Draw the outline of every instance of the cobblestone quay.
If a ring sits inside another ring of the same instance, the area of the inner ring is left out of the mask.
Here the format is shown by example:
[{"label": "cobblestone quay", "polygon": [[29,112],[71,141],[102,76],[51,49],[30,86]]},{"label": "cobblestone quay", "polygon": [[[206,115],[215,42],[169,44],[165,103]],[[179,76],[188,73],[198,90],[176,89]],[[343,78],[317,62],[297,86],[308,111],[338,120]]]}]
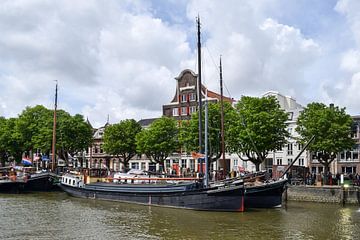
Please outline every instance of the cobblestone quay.
[{"label": "cobblestone quay", "polygon": [[345,188],[341,186],[310,186],[294,185],[289,186],[285,194],[287,194],[287,200],[298,201],[304,201],[326,203],[353,204],[360,204],[360,191],[359,187],[351,187]]}]

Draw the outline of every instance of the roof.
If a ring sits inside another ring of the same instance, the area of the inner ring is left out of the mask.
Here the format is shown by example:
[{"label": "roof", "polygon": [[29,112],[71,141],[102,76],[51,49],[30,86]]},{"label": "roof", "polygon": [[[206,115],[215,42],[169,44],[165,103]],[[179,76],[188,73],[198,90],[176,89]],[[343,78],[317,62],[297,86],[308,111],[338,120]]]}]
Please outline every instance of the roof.
[{"label": "roof", "polygon": [[[207,93],[208,97],[213,98],[215,98],[219,100],[221,99],[221,95],[212,91],[208,90],[207,89]],[[226,102],[232,103],[236,101],[234,99],[229,97],[223,96],[223,100]]]},{"label": "roof", "polygon": [[146,119],[142,119],[137,122],[139,123],[141,127],[146,127],[148,126],[153,122],[158,119],[160,118],[150,118]]}]

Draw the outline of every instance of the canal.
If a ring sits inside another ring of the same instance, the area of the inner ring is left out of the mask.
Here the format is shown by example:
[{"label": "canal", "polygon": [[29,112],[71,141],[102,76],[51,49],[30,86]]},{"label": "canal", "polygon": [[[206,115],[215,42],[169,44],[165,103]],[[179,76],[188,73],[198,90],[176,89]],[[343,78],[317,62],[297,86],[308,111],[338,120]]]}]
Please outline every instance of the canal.
[{"label": "canal", "polygon": [[63,240],[72,239],[109,239],[113,240],[124,239],[262,239],[360,239],[360,207],[356,206],[341,207],[336,204],[325,204],[289,202],[286,207],[275,209],[253,210],[242,213],[203,212],[195,211],[143,206],[113,202],[73,198],[61,192],[53,192],[49,193],[35,193],[19,195],[7,194],[0,194],[0,239],[59,239]]}]

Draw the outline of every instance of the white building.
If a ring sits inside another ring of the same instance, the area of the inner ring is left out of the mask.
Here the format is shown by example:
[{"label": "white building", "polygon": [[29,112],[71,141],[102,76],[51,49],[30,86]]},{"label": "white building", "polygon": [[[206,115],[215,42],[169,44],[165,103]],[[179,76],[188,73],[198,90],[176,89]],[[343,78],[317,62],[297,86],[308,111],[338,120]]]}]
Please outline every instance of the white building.
[{"label": "white building", "polygon": [[[285,96],[275,91],[269,91],[262,95],[264,97],[270,96],[274,96],[279,103],[280,107],[288,113],[287,128],[291,136],[288,140],[288,144],[284,145],[282,149],[278,151],[269,153],[266,160],[260,167],[263,170],[268,170],[271,172],[274,170],[279,172],[277,173],[273,173],[277,176],[284,170],[289,163],[291,163],[302,149],[303,146],[297,142],[298,133],[295,131],[297,119],[300,113],[303,109],[303,106],[297,103],[295,99],[289,96]],[[240,157],[235,154],[231,154],[231,169],[234,170],[241,168],[251,172],[256,170],[255,165],[248,161],[244,161],[240,159]],[[306,151],[304,151],[294,165],[297,166],[308,166],[308,159]],[[244,155],[243,159],[247,159]]]}]

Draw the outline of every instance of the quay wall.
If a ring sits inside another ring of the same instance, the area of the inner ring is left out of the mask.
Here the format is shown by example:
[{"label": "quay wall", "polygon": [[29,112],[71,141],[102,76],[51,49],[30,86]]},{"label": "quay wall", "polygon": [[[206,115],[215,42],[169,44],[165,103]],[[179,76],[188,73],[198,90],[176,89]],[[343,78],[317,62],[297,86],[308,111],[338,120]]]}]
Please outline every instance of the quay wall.
[{"label": "quay wall", "polygon": [[322,187],[314,186],[308,186],[290,185],[285,192],[285,199],[293,201],[304,201],[313,202],[328,203],[351,204],[360,204],[360,187],[353,187],[345,188],[341,186],[320,186]]}]

